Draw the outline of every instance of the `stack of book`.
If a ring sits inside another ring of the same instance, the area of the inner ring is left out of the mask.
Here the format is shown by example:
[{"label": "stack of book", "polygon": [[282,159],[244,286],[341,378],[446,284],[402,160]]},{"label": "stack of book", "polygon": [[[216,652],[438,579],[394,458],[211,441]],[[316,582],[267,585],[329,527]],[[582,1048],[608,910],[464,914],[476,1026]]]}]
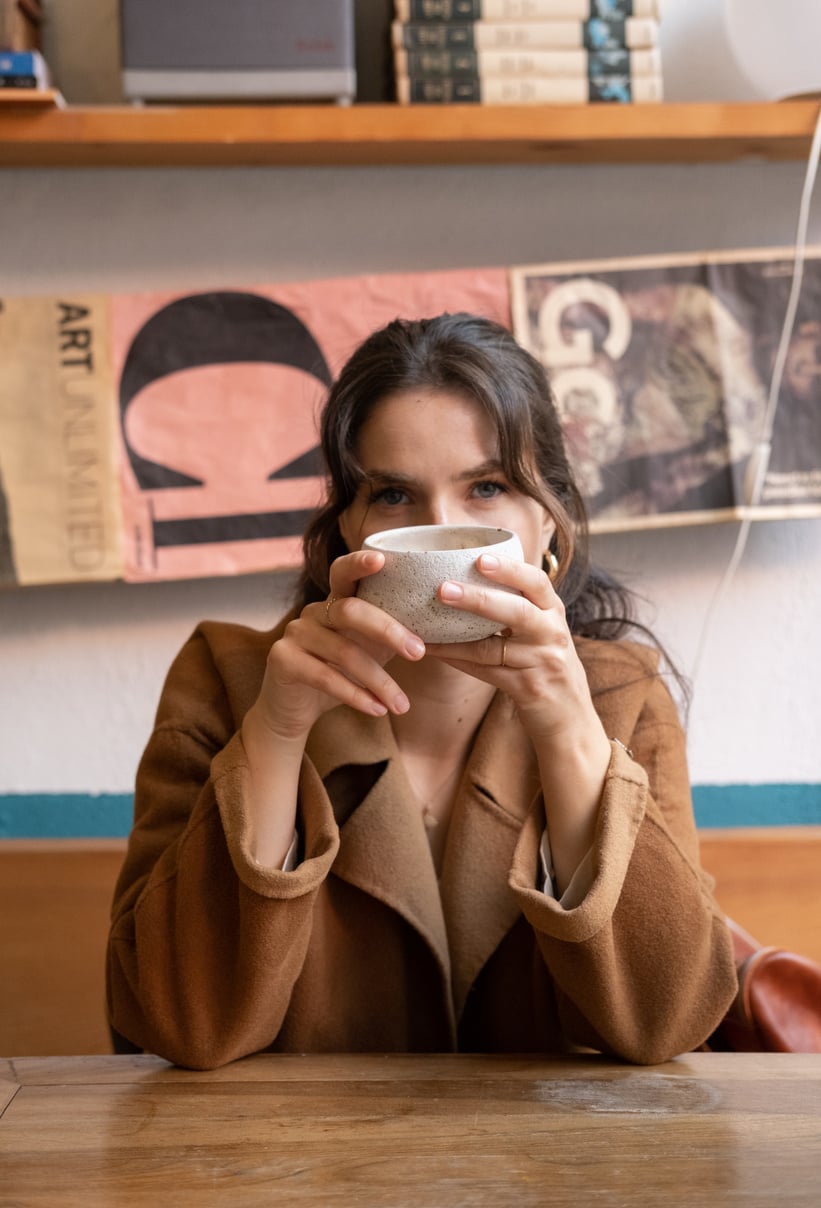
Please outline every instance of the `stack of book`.
[{"label": "stack of book", "polygon": [[17,89],[34,90],[49,90],[52,86],[51,76],[46,62],[40,52],[35,50],[17,51],[0,51],[0,90]]},{"label": "stack of book", "polygon": [[43,0],[0,0],[0,98],[1,102],[64,106],[65,102],[54,86],[49,67],[39,49],[40,26],[43,18]]},{"label": "stack of book", "polygon": [[392,39],[397,101],[404,104],[430,103],[531,104],[622,102],[657,102],[663,99],[659,25],[659,0],[395,0]]}]

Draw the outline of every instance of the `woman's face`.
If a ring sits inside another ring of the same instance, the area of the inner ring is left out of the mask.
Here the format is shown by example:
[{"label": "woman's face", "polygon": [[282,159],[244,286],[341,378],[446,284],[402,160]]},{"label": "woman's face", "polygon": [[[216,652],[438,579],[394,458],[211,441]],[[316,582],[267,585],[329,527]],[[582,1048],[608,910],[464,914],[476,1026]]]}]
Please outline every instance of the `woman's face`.
[{"label": "woman's face", "polygon": [[350,551],[360,548],[365,538],[375,532],[412,525],[443,524],[479,524],[509,528],[519,535],[527,560],[538,567],[555,527],[544,506],[510,486],[501,468],[496,428],[478,404],[458,394],[435,390],[412,390],[394,394],[377,404],[358,435],[357,454],[366,475],[353,502],[340,517],[340,531]]}]

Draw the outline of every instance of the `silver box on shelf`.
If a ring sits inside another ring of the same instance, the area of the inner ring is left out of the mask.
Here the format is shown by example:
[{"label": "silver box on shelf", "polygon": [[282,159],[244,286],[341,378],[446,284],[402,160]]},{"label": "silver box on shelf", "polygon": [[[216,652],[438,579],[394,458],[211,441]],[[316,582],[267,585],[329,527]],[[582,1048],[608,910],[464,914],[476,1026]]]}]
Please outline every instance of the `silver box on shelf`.
[{"label": "silver box on shelf", "polygon": [[353,0],[120,0],[123,93],[132,101],[303,100],[334,100],[343,104],[354,101],[356,86]]}]

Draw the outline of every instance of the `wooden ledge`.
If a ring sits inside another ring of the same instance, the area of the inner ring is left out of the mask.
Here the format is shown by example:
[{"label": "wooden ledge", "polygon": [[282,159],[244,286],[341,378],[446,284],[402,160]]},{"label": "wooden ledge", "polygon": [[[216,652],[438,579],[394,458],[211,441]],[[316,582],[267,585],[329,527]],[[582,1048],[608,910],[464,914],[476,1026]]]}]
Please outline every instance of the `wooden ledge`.
[{"label": "wooden ledge", "polygon": [[818,99],[772,103],[509,106],[291,105],[212,105],[37,108],[20,105],[0,107],[0,167],[294,165],[383,165],[499,163],[676,162],[719,161],[753,156],[771,159],[803,158],[808,152],[819,110]]},{"label": "wooden ledge", "polygon": [[821,962],[821,826],[705,829],[699,832],[701,864],[716,880],[714,894],[721,907],[760,943],[789,949]]}]

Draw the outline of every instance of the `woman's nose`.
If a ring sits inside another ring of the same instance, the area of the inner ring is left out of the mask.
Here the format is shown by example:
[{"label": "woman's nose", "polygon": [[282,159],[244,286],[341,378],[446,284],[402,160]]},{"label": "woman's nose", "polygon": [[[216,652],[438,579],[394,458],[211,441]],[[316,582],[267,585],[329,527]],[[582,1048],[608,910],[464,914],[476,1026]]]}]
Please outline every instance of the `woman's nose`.
[{"label": "woman's nose", "polygon": [[426,508],[427,516],[425,523],[442,525],[447,524],[458,524],[465,520],[460,508],[450,501],[443,498],[430,501]]}]

